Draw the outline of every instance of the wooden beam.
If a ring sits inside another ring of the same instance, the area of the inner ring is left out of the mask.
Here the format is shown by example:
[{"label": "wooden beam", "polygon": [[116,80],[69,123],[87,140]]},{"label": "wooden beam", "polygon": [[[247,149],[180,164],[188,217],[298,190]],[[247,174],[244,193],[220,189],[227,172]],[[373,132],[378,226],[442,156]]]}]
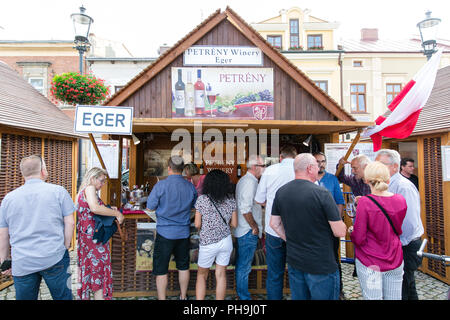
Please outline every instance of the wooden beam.
[{"label": "wooden beam", "polygon": [[[360,138],[361,130],[358,130],[358,132],[354,139],[353,139],[352,143],[349,148],[345,156],[344,155],[344,160],[348,161],[347,160],[354,148],[357,143],[359,142]],[[340,163],[336,171],[335,176],[338,176],[343,168],[343,165],[341,164]]]}]

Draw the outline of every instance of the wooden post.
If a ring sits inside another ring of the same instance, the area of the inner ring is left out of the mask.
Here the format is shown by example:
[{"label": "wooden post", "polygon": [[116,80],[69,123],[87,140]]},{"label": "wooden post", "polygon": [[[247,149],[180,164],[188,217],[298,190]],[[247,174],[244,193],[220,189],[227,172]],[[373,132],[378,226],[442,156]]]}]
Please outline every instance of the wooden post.
[{"label": "wooden post", "polygon": [[[361,130],[359,129],[356,136],[355,137],[352,142],[352,143],[349,148],[345,156],[344,157],[345,160],[347,160],[353,150],[355,146],[359,141],[361,132]],[[338,176],[343,168],[343,165],[339,164],[339,165],[336,171],[335,176]]]}]

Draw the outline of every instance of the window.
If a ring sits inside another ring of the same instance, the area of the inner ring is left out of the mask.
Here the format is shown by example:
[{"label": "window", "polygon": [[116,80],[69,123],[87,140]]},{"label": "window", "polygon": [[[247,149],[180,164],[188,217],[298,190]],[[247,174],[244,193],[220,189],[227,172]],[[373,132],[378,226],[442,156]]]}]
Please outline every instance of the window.
[{"label": "window", "polygon": [[308,49],[323,49],[322,36],[323,35],[308,35],[307,38],[307,43]]},{"label": "window", "polygon": [[38,90],[41,94],[46,95],[44,84],[44,78],[28,78],[28,82],[37,90]]},{"label": "window", "polygon": [[282,47],[282,36],[280,35],[271,35],[267,36],[267,41],[273,46],[281,49]]},{"label": "window", "polygon": [[290,47],[293,48],[297,48],[300,46],[299,39],[299,20],[297,19],[291,19],[289,20],[290,32]]},{"label": "window", "polygon": [[360,60],[355,60],[357,61],[353,61],[353,67],[362,67],[363,65],[362,61]]},{"label": "window", "polygon": [[314,81],[316,85],[320,88],[325,92],[328,93],[328,81],[324,80],[318,80]]},{"label": "window", "polygon": [[366,113],[366,85],[364,84],[352,84],[350,85],[351,105],[351,112],[358,113]]},{"label": "window", "polygon": [[397,83],[393,83],[389,84],[386,84],[386,99],[387,105],[389,105],[395,97],[399,94],[402,89],[402,85]]}]

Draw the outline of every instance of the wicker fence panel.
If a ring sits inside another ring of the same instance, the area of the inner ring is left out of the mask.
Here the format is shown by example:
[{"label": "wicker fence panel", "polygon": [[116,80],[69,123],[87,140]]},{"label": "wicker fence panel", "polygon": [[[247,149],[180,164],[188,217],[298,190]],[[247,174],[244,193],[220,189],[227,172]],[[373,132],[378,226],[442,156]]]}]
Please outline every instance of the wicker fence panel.
[{"label": "wicker fence panel", "polygon": [[69,194],[72,194],[72,141],[65,140],[45,139],[44,153],[44,157],[48,173],[49,174],[47,182],[63,186],[67,190]]},{"label": "wicker fence panel", "polygon": [[[441,138],[438,137],[434,138],[424,138],[424,157],[425,201],[426,229],[427,239],[428,237],[427,251],[441,255],[445,255],[445,244],[444,209],[442,175],[441,158]],[[446,276],[446,267],[439,261],[428,258],[428,269],[445,278]]]},{"label": "wicker fence panel", "polygon": [[[20,171],[20,162],[23,157],[35,154],[41,155],[42,145],[42,140],[39,138],[30,137],[26,136],[9,134],[1,134],[0,183],[0,204],[7,193],[21,186],[24,182]],[[12,277],[8,276],[4,276],[0,274],[0,289],[12,283]]]}]

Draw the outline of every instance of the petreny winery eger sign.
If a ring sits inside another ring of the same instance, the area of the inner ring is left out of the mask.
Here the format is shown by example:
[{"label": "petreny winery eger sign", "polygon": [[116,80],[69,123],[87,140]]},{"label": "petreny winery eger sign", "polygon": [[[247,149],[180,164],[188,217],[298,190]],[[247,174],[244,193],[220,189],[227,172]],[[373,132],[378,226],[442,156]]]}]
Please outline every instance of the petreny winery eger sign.
[{"label": "petreny winery eger sign", "polygon": [[172,116],[186,118],[224,118],[266,120],[274,119],[273,96],[273,68],[184,68],[172,67]]},{"label": "petreny winery eger sign", "polygon": [[232,46],[193,46],[184,51],[184,65],[187,66],[263,66],[263,55],[261,49],[254,47]]}]

